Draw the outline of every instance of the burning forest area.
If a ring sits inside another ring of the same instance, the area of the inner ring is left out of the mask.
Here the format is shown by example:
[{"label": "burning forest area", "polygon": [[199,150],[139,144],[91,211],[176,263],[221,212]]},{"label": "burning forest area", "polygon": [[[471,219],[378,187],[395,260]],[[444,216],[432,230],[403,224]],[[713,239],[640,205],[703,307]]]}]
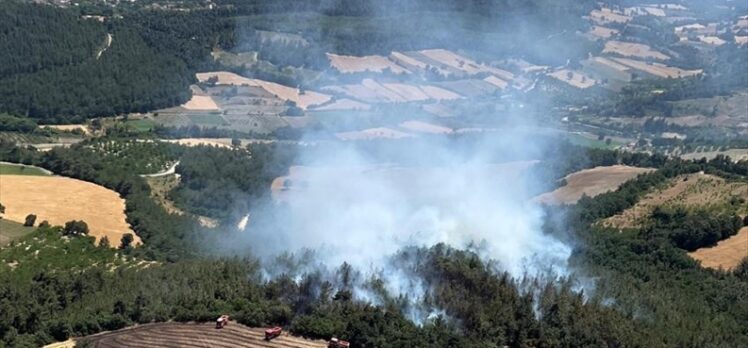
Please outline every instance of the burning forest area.
[{"label": "burning forest area", "polygon": [[732,0],[625,1],[557,0],[502,1],[398,0],[220,0],[198,1],[8,0],[0,4],[0,160],[0,347],[366,347],[748,347],[748,78],[748,4]]}]

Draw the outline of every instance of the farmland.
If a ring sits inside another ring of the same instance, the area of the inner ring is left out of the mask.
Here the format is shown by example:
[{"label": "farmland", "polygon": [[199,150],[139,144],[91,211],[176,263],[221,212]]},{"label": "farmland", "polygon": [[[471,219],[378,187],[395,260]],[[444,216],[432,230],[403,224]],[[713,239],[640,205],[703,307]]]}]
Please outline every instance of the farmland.
[{"label": "farmland", "polygon": [[689,256],[701,262],[701,266],[716,269],[731,270],[737,267],[742,260],[748,255],[748,227],[744,227],[736,235],[722,241],[718,242],[716,246],[709,247],[705,247],[689,253]]},{"label": "farmland", "polygon": [[574,203],[584,196],[593,197],[598,195],[615,189],[623,183],[634,178],[640,174],[652,171],[654,169],[632,167],[619,165],[612,166],[597,167],[580,171],[569,175],[565,177],[566,184],[552,192],[546,193],[537,197],[536,200],[542,203],[553,204],[567,204]]},{"label": "farmland", "polygon": [[136,242],[139,243],[139,239],[130,228],[126,222],[124,212],[125,208],[124,201],[118,194],[95,184],[69,178],[54,176],[37,176],[1,175],[0,195],[3,203],[6,207],[4,218],[13,221],[23,223],[27,215],[32,214],[37,215],[37,223],[47,220],[52,225],[63,225],[70,220],[83,220],[89,225],[89,235],[94,236],[98,240],[106,236],[112,244],[117,246],[123,235],[127,233],[133,234]]},{"label": "farmland", "polygon": [[733,197],[748,200],[748,184],[741,182],[730,182],[718,177],[702,173],[694,173],[672,179],[668,184],[649,193],[635,205],[619,214],[602,221],[604,225],[620,229],[646,226],[649,222],[649,218],[653,210],[657,207],[678,207],[707,209],[715,214],[729,212],[735,210],[739,214],[748,215],[748,206],[732,206]]},{"label": "farmland", "polygon": [[265,341],[263,329],[247,327],[238,323],[232,322],[221,330],[216,329],[214,323],[170,323],[148,324],[127,328],[118,331],[108,332],[86,337],[80,341],[86,343],[95,348],[120,347],[164,347],[185,348],[192,347],[196,348],[211,347],[269,348],[273,347],[284,348],[327,348],[326,342],[321,340],[309,340],[284,334],[270,341]]}]

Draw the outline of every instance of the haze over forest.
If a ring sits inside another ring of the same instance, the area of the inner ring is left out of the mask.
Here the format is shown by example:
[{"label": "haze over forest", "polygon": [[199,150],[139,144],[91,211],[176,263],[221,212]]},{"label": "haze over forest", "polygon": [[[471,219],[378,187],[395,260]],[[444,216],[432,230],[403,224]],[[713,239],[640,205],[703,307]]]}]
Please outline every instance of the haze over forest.
[{"label": "haze over forest", "polygon": [[0,347],[398,347],[748,347],[748,77],[748,3],[743,0],[600,0],[404,0],[8,0],[0,2]]}]

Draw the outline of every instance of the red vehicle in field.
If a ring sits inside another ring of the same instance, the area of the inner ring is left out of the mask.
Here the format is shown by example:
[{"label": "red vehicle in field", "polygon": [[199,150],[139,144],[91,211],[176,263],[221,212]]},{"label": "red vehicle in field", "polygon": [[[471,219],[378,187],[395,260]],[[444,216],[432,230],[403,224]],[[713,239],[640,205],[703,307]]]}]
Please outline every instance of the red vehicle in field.
[{"label": "red vehicle in field", "polygon": [[216,329],[221,329],[227,325],[228,325],[229,321],[229,316],[227,315],[221,315],[216,321]]},{"label": "red vehicle in field", "polygon": [[275,338],[281,335],[282,331],[282,327],[272,327],[274,328],[269,328],[265,330],[265,340],[270,340]]},{"label": "red vehicle in field", "polygon": [[332,337],[328,343],[328,348],[348,348],[350,347],[350,343],[348,341],[340,340],[338,338]]}]

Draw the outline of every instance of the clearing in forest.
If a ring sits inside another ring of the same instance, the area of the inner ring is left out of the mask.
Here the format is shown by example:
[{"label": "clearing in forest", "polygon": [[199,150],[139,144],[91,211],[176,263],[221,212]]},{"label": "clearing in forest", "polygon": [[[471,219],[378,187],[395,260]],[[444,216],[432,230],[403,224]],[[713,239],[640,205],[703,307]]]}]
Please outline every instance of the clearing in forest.
[{"label": "clearing in forest", "polygon": [[742,182],[730,182],[718,177],[702,173],[695,173],[680,176],[671,180],[669,185],[651,192],[641,199],[632,207],[617,215],[608,218],[602,221],[603,225],[620,229],[627,228],[638,228],[646,225],[654,208],[659,206],[668,207],[681,206],[687,208],[707,209],[716,213],[735,213],[743,215],[748,214],[748,206],[744,202],[736,211],[731,202],[741,199],[748,201],[748,183]]},{"label": "clearing in forest", "polygon": [[36,223],[47,221],[53,225],[63,225],[70,220],[83,220],[88,224],[90,236],[96,237],[97,241],[106,235],[112,246],[118,246],[123,235],[130,232],[133,236],[135,245],[141,243],[126,221],[125,210],[125,202],[116,192],[95,184],[66,177],[49,176],[0,175],[0,198],[6,209],[3,219],[23,223],[27,215],[32,214],[37,216]]},{"label": "clearing in forest", "polygon": [[689,256],[701,262],[701,265],[708,268],[730,270],[734,268],[740,263],[742,259],[748,257],[748,227],[744,227],[735,235],[719,242],[716,246],[700,248],[693,252],[688,253]]},{"label": "clearing in forest", "polygon": [[4,246],[14,240],[17,240],[30,233],[33,232],[34,228],[30,227],[23,226],[23,224],[5,219],[0,218],[0,247]]},{"label": "clearing in forest", "polygon": [[102,333],[82,338],[77,341],[86,343],[95,348],[122,347],[165,347],[194,348],[211,347],[260,348],[268,347],[289,348],[327,348],[327,343],[322,340],[310,340],[292,336],[284,331],[280,336],[269,341],[264,339],[264,330],[260,328],[252,328],[233,322],[221,329],[216,329],[214,323],[183,323],[169,322],[165,323],[144,324],[115,331]]},{"label": "clearing in forest", "polygon": [[573,173],[565,177],[566,185],[551,192],[543,194],[535,198],[538,202],[548,204],[571,204],[575,203],[584,195],[591,197],[617,189],[623,183],[634,178],[640,174],[646,173],[656,170],[651,168],[643,168],[620,165],[614,165],[612,166],[602,166]]}]

